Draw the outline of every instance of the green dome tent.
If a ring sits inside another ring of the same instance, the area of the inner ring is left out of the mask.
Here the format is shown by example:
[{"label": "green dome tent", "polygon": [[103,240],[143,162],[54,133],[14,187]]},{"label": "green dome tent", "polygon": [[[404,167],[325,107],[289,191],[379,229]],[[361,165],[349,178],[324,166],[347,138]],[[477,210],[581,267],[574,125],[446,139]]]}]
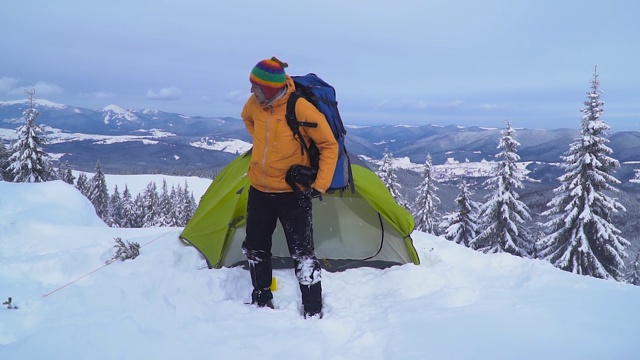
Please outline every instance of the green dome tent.
[{"label": "green dome tent", "polygon": [[[408,263],[419,264],[419,259],[410,235],[414,228],[414,221],[410,213],[396,202],[377,175],[365,166],[351,164],[356,193],[346,190],[323,195],[323,201],[313,200],[313,228],[316,254],[327,271],[337,271],[355,267],[367,266],[381,268]],[[230,267],[247,263],[240,247],[245,236],[247,197],[250,184],[247,175],[250,157],[249,151],[234,160],[219,173],[201,199],[198,208],[180,236],[183,241],[199,250],[206,259],[210,268]],[[274,234],[272,251],[274,268],[291,267],[292,263],[281,226],[279,223]]]}]

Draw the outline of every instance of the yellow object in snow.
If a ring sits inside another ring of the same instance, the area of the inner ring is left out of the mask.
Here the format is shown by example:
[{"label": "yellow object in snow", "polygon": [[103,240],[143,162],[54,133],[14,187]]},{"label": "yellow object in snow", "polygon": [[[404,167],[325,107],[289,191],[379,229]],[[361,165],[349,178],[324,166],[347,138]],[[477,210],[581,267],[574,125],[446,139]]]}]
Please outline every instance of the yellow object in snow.
[{"label": "yellow object in snow", "polygon": [[270,290],[272,291],[276,291],[277,289],[277,281],[276,277],[272,277],[271,285],[270,286]]}]

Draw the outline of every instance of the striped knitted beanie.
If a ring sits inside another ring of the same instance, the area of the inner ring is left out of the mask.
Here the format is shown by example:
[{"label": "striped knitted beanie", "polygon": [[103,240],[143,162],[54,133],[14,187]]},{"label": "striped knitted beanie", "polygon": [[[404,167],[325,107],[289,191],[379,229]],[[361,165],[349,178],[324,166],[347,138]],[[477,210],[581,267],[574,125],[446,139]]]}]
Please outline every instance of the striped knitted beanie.
[{"label": "striped knitted beanie", "polygon": [[260,87],[265,96],[268,100],[272,99],[285,85],[286,79],[284,68],[288,67],[288,64],[280,61],[275,56],[270,59],[266,59],[259,62],[252,70],[250,76],[250,81]]}]

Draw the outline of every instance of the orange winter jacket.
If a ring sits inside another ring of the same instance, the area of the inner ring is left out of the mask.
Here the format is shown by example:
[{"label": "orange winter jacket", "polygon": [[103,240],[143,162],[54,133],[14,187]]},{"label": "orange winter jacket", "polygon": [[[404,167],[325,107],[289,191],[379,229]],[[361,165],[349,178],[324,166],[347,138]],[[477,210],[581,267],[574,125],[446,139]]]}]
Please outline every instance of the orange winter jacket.
[{"label": "orange winter jacket", "polygon": [[[241,114],[247,129],[253,140],[253,147],[248,175],[253,187],[264,192],[293,192],[292,188],[286,183],[285,178],[287,172],[291,166],[297,164],[309,166],[309,159],[306,151],[302,154],[300,145],[288,125],[285,117],[288,99],[295,88],[293,80],[287,75],[286,83],[287,91],[282,97],[275,99],[271,105],[261,106],[253,94],[247,101]],[[312,187],[319,191],[324,193],[330,185],[338,157],[338,146],[330,127],[322,114],[313,105],[301,97],[296,103],[295,111],[298,121],[318,123],[318,128],[300,127],[300,131],[308,146],[312,139],[320,151],[319,170],[316,180]]]}]

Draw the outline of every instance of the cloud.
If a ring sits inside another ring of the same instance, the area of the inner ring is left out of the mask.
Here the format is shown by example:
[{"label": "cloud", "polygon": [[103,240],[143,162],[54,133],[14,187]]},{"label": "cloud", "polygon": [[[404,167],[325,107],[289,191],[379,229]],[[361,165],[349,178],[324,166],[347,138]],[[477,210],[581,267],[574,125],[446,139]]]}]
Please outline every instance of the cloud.
[{"label": "cloud", "polygon": [[504,105],[494,104],[481,104],[479,107],[484,110],[496,110],[505,109],[508,107]]},{"label": "cloud", "polygon": [[233,91],[232,91],[227,94],[223,96],[223,101],[234,104],[242,104],[246,102],[250,94],[246,91],[237,90]]},{"label": "cloud", "polygon": [[98,92],[86,93],[81,93],[80,96],[85,97],[87,97],[97,99],[107,99],[112,98],[116,95],[114,93],[102,91],[96,91]]},{"label": "cloud", "polygon": [[417,101],[413,102],[407,101],[391,101],[386,99],[381,101],[373,107],[376,110],[440,110],[461,108],[465,103],[461,100],[455,100],[447,102],[429,102],[422,100]]},{"label": "cloud", "polygon": [[19,80],[17,79],[12,78],[3,76],[4,77],[0,77],[0,93],[8,93],[13,89],[14,89]]},{"label": "cloud", "polygon": [[390,100],[386,99],[384,99],[374,106],[374,108],[375,110],[391,108],[392,107],[391,102]]},{"label": "cloud", "polygon": [[36,93],[43,95],[59,94],[64,92],[63,88],[59,86],[54,84],[50,84],[42,81],[38,81],[32,88],[36,90]]},{"label": "cloud", "polygon": [[[43,81],[38,81],[35,85],[21,86],[16,86],[17,80],[15,79],[8,78],[7,84],[13,84],[13,87],[6,91],[7,94],[16,95],[24,95],[25,89],[35,89],[36,96],[49,95],[60,94],[64,92],[64,89],[60,86]],[[0,88],[2,88],[2,80],[5,79],[4,76],[0,81]]]},{"label": "cloud", "polygon": [[420,110],[425,109],[451,109],[463,107],[464,103],[462,100],[455,100],[448,102],[426,102],[421,100],[415,103],[413,107]]},{"label": "cloud", "polygon": [[181,99],[182,94],[182,90],[174,86],[163,88],[158,91],[150,90],[147,91],[146,98],[152,100],[172,101]]}]

